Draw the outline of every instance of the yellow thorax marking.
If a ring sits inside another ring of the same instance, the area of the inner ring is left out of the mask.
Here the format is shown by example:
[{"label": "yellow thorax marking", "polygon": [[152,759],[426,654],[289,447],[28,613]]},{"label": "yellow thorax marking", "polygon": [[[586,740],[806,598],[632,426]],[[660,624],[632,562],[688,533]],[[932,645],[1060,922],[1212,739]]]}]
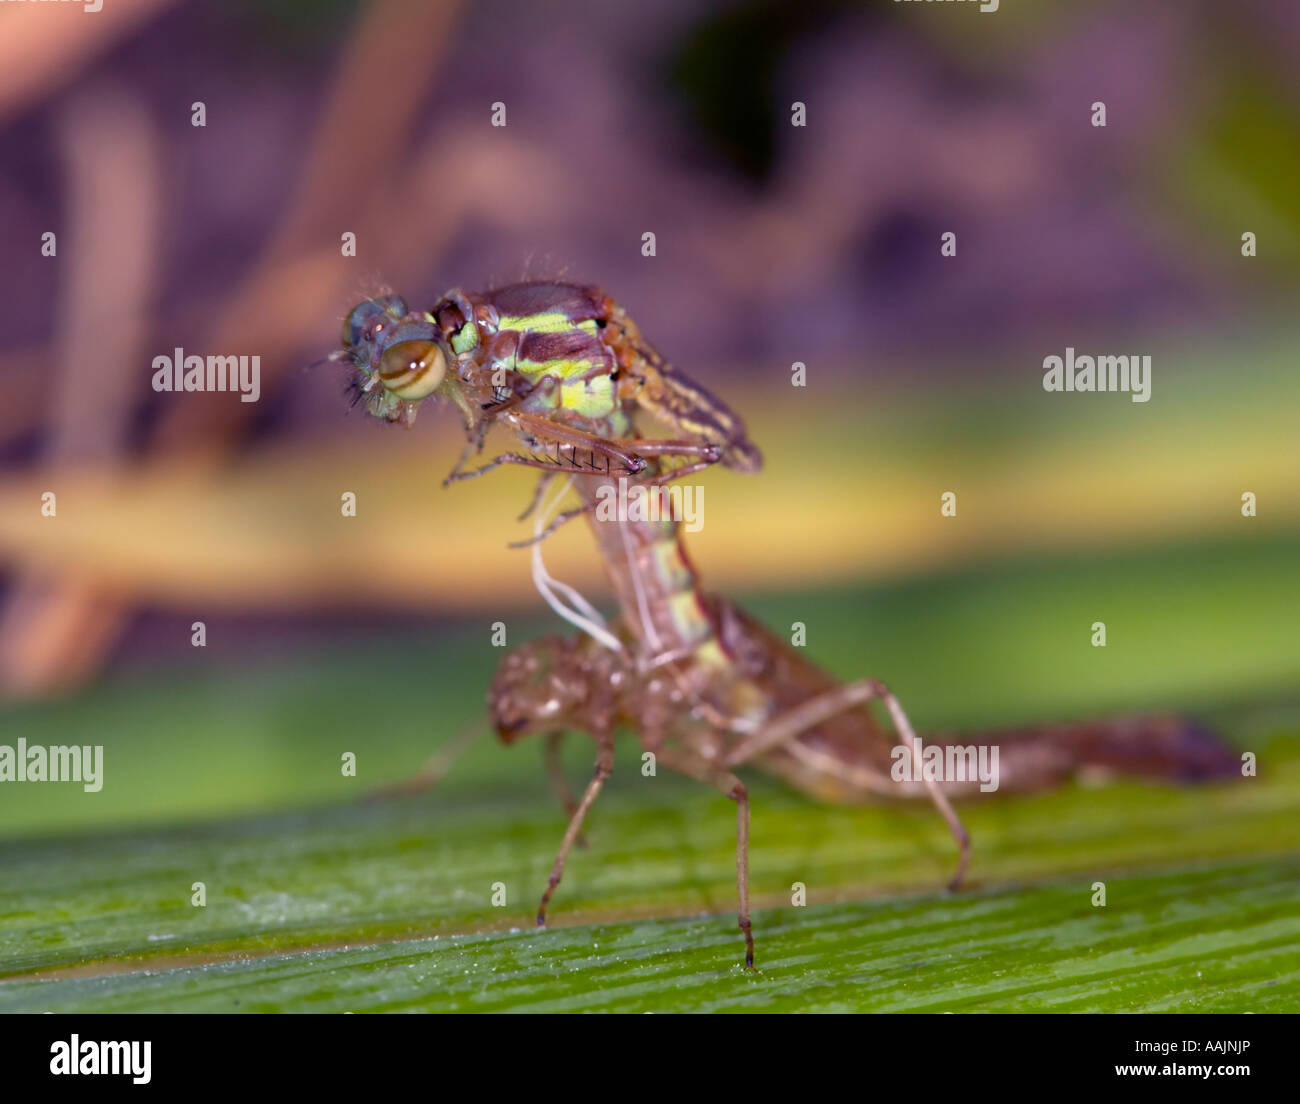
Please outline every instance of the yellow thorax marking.
[{"label": "yellow thorax marking", "polygon": [[563,312],[542,312],[526,316],[505,315],[501,317],[498,324],[498,331],[507,331],[546,333],[556,333],[577,329],[594,335],[597,330],[595,319],[589,319],[577,323]]}]

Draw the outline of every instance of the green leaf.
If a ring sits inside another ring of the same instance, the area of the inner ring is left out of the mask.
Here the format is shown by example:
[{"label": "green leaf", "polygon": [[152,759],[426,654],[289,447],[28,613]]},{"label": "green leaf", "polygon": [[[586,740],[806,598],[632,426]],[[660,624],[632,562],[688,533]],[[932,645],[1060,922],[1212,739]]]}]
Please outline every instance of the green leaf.
[{"label": "green leaf", "polygon": [[919,898],[760,912],[760,969],[750,974],[736,963],[737,935],[716,919],[621,923],[535,932],[438,937],[125,974],[0,985],[0,1011],[286,1011],[974,1011],[1293,1011],[1300,996],[1300,922],[1293,888],[1300,860],[1267,862],[1110,879],[1107,908],[1091,908],[1087,886],[1074,882],[949,899]]}]

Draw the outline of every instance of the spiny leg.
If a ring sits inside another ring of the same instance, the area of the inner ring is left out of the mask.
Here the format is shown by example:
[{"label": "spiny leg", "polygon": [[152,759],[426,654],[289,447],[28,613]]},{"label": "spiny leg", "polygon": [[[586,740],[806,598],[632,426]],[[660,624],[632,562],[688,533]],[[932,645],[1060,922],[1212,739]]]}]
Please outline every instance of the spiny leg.
[{"label": "spiny leg", "polygon": [[[534,434],[541,455],[506,454],[489,465],[461,476],[467,478],[481,474],[504,462],[526,464],[549,471],[627,477],[630,486],[655,486],[667,483],[708,468],[717,463],[720,455],[717,445],[689,441],[634,439],[605,439],[571,430],[577,441],[551,438],[550,443],[555,449],[554,457],[547,454],[548,437],[541,433]],[[689,462],[663,470],[649,467],[649,460],[660,458],[685,458]]]},{"label": "spiny leg", "polygon": [[844,685],[814,696],[772,719],[759,730],[741,741],[725,760],[729,766],[739,765],[770,749],[794,741],[803,733],[839,714],[866,704],[875,699],[881,700],[889,712],[896,732],[905,745],[912,748],[914,767],[924,782],[931,800],[943,817],[959,849],[959,863],[948,887],[956,890],[964,877],[970,856],[970,838],[961,820],[935,781],[921,770],[921,744],[900,704],[884,683],[867,679]]},{"label": "spiny leg", "polygon": [[744,936],[746,948],[745,966],[751,970],[754,965],[754,947],[749,906],[748,875],[748,847],[750,820],[750,806],[747,788],[732,772],[717,767],[702,757],[678,748],[662,748],[657,753],[659,762],[670,769],[711,785],[737,803],[737,882],[739,906],[739,927]]},{"label": "spiny leg", "polygon": [[444,487],[456,483],[476,478],[492,471],[506,464],[537,468],[549,472],[563,470],[560,466],[546,459],[512,453],[504,453],[485,464],[467,471],[458,470],[459,466],[445,477],[443,483]]},{"label": "spiny leg", "polygon": [[508,547],[521,549],[533,546],[545,540],[567,522],[591,512],[595,509],[597,504],[593,503],[561,512],[543,529],[532,537],[518,541],[509,542]]},{"label": "spiny leg", "polygon": [[[698,441],[633,438],[607,438],[554,421],[537,414],[509,411],[499,415],[500,421],[516,431],[527,448],[539,450],[542,455],[506,453],[471,471],[462,471],[465,454],[444,481],[444,485],[477,477],[505,464],[528,466],[551,472],[585,472],[593,474],[635,476],[646,470],[649,458],[672,457],[690,460],[688,464],[655,477],[656,482],[666,482],[708,467],[719,460],[722,451],[716,444]],[[553,523],[556,529],[569,517],[564,517]],[[555,448],[554,457],[548,455],[548,448]],[[481,433],[476,444],[481,448]]]},{"label": "spiny leg", "polygon": [[[645,469],[648,462],[634,446],[640,442],[611,439],[536,414],[511,412],[502,418],[502,422],[514,429],[525,446],[531,450],[538,449],[559,470],[584,470],[602,474],[635,474]],[[547,457],[548,445],[556,450],[553,458]],[[585,463],[579,460],[584,449],[587,454]]]},{"label": "spiny leg", "polygon": [[484,444],[487,423],[483,423],[476,429],[467,429],[467,437],[465,446],[450,473],[444,478],[443,485],[445,487],[466,477],[462,470],[471,455],[482,451]]},{"label": "spiny leg", "polygon": [[[629,487],[648,487],[661,486],[710,467],[717,463],[716,459],[704,459],[663,472],[655,472],[629,478]],[[527,539],[509,543],[508,548],[525,548],[544,540],[568,522],[595,511],[599,503],[590,503],[558,514],[544,530]],[[524,517],[535,507],[530,506]]]},{"label": "spiny leg", "polygon": [[579,835],[586,815],[612,770],[613,762],[613,739],[611,733],[606,732],[597,736],[598,748],[594,774],[570,820],[550,874],[547,887],[542,896],[537,915],[536,925],[544,927],[546,922],[546,910],[551,897],[560,882],[568,854]]},{"label": "spiny leg", "polygon": [[[605,474],[614,474],[608,461],[614,461],[624,474],[632,475],[644,470],[648,459],[665,458],[700,461],[704,467],[719,462],[723,452],[722,446],[707,440],[630,437],[606,437],[597,432],[583,429],[552,419],[549,402],[544,410],[529,409],[527,400],[521,410],[507,412],[499,416],[501,421],[515,429],[526,442],[529,438],[556,443],[557,450],[564,446],[574,453],[583,447],[607,459],[602,472],[593,462],[592,470]],[[530,398],[540,396],[545,389],[539,386]],[[542,382],[559,384],[553,376]]]}]

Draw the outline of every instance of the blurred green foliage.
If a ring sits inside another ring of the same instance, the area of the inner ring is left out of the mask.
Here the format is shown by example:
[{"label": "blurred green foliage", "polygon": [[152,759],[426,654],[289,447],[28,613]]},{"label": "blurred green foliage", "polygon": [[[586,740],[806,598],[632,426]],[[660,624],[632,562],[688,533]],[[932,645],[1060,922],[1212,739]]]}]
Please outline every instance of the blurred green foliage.
[{"label": "blurred green foliage", "polygon": [[[1249,544],[1230,542],[1004,563],[921,580],[842,590],[757,597],[744,604],[779,631],[804,621],[811,656],[841,678],[878,677],[890,682],[918,726],[966,729],[1148,708],[1208,709],[1287,696],[1300,686],[1300,538],[1285,535]],[[0,708],[0,739],[25,736],[29,744],[96,743],[105,745],[106,780],[102,793],[86,794],[74,785],[7,786],[0,808],[0,833],[7,835],[218,814],[350,798],[363,788],[408,776],[438,745],[484,714],[484,692],[501,652],[487,645],[494,615],[480,623],[453,622],[436,632],[357,641],[265,667],[214,670],[206,661],[125,677],[55,702]],[[445,788],[526,794],[543,788],[536,752],[528,747],[507,750],[485,740],[461,761]],[[507,620],[510,644],[557,631],[556,621],[530,612]],[[1090,646],[1090,626],[1097,618],[1108,622],[1109,644],[1104,650]],[[340,755],[357,752],[360,780],[340,777]]]}]

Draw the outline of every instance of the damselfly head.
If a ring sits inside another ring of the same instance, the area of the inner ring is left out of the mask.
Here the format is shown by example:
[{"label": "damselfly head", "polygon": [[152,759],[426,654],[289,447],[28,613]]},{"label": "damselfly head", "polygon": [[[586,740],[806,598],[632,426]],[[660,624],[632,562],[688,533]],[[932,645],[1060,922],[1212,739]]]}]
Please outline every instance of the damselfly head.
[{"label": "damselfly head", "polygon": [[443,382],[449,361],[448,350],[436,324],[425,314],[410,312],[407,303],[399,296],[389,294],[366,300],[351,311],[344,323],[342,335],[343,348],[341,356],[351,361],[358,372],[352,388],[371,414],[391,422],[413,423],[419,402],[434,393]]},{"label": "damselfly head", "polygon": [[491,722],[502,742],[509,744],[523,737],[551,729],[564,722],[586,700],[586,682],[571,671],[571,642],[561,637],[549,637],[528,642],[506,653],[496,671],[488,694],[488,703]]}]

